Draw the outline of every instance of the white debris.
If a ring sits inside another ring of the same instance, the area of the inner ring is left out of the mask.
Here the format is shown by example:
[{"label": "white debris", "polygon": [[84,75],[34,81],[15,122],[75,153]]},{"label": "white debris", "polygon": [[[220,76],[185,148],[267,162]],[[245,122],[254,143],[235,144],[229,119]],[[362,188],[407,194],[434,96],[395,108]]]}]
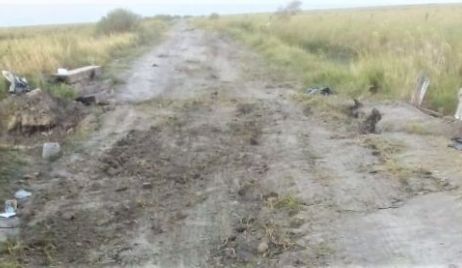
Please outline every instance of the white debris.
[{"label": "white debris", "polygon": [[64,68],[58,68],[57,70],[57,74],[60,75],[66,75],[70,72],[66,69]]},{"label": "white debris", "polygon": [[22,200],[27,198],[31,196],[33,194],[30,192],[26,191],[22,189],[18,191],[14,194],[15,199]]},{"label": "white debris", "polygon": [[5,203],[5,209],[3,213],[0,213],[0,217],[5,218],[10,218],[16,215],[17,203],[17,201],[15,200],[6,200]]},{"label": "white debris", "polygon": [[10,83],[9,92],[10,93],[15,94],[19,94],[31,91],[27,80],[25,77],[21,77],[9,71],[2,70],[2,74],[6,80]]},{"label": "white debris", "polygon": [[3,212],[5,213],[0,213],[0,217],[5,218],[10,218],[16,215],[16,213],[14,212]]}]

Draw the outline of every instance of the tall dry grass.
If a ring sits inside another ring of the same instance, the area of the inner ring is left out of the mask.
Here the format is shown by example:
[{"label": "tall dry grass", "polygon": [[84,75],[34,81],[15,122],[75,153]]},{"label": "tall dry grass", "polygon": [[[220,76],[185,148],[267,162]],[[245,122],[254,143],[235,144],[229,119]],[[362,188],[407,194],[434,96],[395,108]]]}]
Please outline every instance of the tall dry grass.
[{"label": "tall dry grass", "polygon": [[[72,68],[90,64],[105,65],[115,56],[139,45],[159,37],[168,24],[161,20],[152,19],[143,21],[135,31],[106,35],[98,34],[94,24],[63,26],[53,26],[10,28],[0,28],[0,69],[10,70],[26,76],[35,87],[46,85],[47,77],[59,67]],[[5,93],[6,84],[0,81],[0,95]]]},{"label": "tall dry grass", "polygon": [[222,17],[216,20],[204,20],[200,22],[203,26],[227,32],[251,45],[264,54],[272,62],[300,75],[307,86],[324,85],[334,86],[338,91],[354,96],[367,95],[371,88],[377,89],[380,97],[407,99],[414,89],[419,73],[424,72],[430,77],[431,83],[425,105],[446,113],[454,111],[457,102],[456,93],[462,85],[462,5],[442,5],[440,6],[421,6],[355,10],[344,10],[305,12],[287,19],[270,14],[247,15]]}]

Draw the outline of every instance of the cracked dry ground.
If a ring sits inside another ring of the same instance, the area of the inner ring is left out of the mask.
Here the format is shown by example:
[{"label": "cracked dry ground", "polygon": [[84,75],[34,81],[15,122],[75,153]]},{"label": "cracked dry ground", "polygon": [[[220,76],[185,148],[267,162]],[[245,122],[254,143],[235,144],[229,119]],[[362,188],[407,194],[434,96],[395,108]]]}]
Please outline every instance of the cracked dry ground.
[{"label": "cracked dry ground", "polygon": [[409,133],[392,124],[404,114],[427,123],[425,116],[400,105],[382,105],[384,126],[380,135],[360,135],[347,124],[294,100],[296,85],[269,68],[260,58],[228,38],[179,25],[170,32],[164,43],[136,61],[126,75],[127,83],[117,90],[114,107],[102,115],[98,127],[78,149],[68,147],[63,158],[53,164],[33,186],[34,197],[24,210],[20,236],[24,249],[21,259],[25,266],[96,267],[307,267],[319,266],[456,265],[462,261],[462,212],[459,185],[462,180],[457,152],[446,149],[442,136]]}]

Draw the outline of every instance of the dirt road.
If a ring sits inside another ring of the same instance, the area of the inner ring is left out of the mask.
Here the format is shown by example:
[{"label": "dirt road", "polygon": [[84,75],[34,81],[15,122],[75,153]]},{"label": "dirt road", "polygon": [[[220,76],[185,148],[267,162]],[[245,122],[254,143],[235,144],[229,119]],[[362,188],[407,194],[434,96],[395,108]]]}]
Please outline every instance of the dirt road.
[{"label": "dirt road", "polygon": [[[446,138],[438,133],[411,133],[401,127],[411,122],[427,127],[443,124],[403,105],[382,105],[378,108],[384,113],[380,135],[360,135],[340,121],[333,121],[295,101],[296,83],[288,81],[267,67],[262,59],[228,38],[179,24],[170,33],[164,43],[134,63],[126,78],[127,83],[117,88],[114,107],[99,118],[96,131],[77,149],[68,147],[63,158],[54,164],[33,186],[34,198],[24,211],[20,238],[26,246],[23,258],[26,266],[33,267],[52,264],[61,267],[302,267],[325,266],[435,266],[462,265],[462,201],[458,187],[462,178],[460,154],[447,148]],[[403,123],[403,114],[410,119]]]}]

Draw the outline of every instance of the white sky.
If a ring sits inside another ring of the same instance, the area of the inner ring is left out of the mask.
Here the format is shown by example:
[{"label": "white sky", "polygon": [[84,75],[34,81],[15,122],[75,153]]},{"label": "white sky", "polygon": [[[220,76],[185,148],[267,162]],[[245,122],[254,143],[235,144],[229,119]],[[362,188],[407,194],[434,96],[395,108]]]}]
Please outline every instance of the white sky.
[{"label": "white sky", "polygon": [[[222,14],[243,13],[273,11],[288,2],[284,0],[195,0],[188,1],[184,0],[98,0],[0,0],[0,26],[10,26],[85,22],[91,22],[96,21],[110,10],[119,7],[127,8],[137,13],[147,16],[159,14],[198,15],[209,14],[213,12],[217,12]],[[310,9],[346,8],[350,7],[396,5],[439,3],[462,3],[462,0],[351,0],[347,1],[341,0],[303,0],[303,9]]]}]

